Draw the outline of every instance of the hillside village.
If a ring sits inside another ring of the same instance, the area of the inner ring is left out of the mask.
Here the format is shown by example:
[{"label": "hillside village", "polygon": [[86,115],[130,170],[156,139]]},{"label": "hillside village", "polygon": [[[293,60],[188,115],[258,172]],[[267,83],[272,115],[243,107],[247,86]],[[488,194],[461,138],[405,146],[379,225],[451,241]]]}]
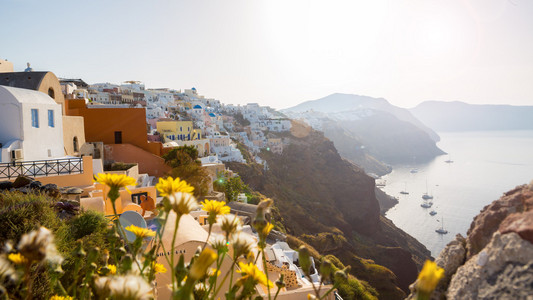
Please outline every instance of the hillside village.
[{"label": "hillside village", "polygon": [[[285,141],[278,135],[291,129],[291,121],[270,108],[251,103],[243,106],[225,105],[214,99],[204,97],[194,88],[182,90],[160,89],[146,89],[142,83],[131,81],[120,84],[88,84],[80,79],[59,79],[51,72],[35,72],[30,66],[23,72],[14,72],[11,64],[5,60],[0,63],[0,140],[1,153],[0,172],[1,189],[29,193],[35,190],[77,202],[83,210],[93,210],[113,217],[115,208],[119,215],[136,214],[146,226],[157,226],[156,207],[162,198],[155,186],[158,179],[166,177],[172,169],[162,157],[177,147],[188,146],[197,150],[199,161],[211,180],[207,193],[198,199],[226,200],[224,193],[213,189],[213,183],[223,178],[237,176],[225,166],[225,162],[247,162],[238,144],[245,147],[253,160],[268,169],[267,163],[257,155],[263,150],[281,155]],[[279,299],[305,299],[313,289],[312,282],[305,278],[299,265],[297,253],[288,246],[282,233],[273,231],[269,237],[267,272],[273,279],[284,273],[286,285]],[[198,210],[191,213],[190,217],[181,219],[175,251],[190,259],[198,246],[203,244],[212,228],[208,225],[206,211]],[[248,196],[241,192],[231,205],[233,214],[239,217],[244,225],[242,234],[255,243],[259,240],[249,223],[255,215],[255,205],[247,204]],[[121,188],[119,198],[112,205],[107,186],[94,181],[95,176],[102,173],[129,175],[137,181],[136,186],[129,186],[129,191]],[[158,298],[165,299],[171,295],[166,287],[171,281],[169,274],[161,274],[156,277]],[[313,265],[312,281],[317,284],[321,279]],[[265,288],[257,284],[256,291],[260,295],[265,295]],[[168,270],[173,268],[161,257],[160,261]],[[214,228],[213,236],[223,235],[222,230]],[[165,229],[165,236],[172,233],[173,229]]]},{"label": "hillside village", "polygon": [[[246,162],[236,143],[240,143],[256,156],[262,149],[282,154],[284,141],[273,134],[291,130],[291,121],[271,108],[252,103],[245,105],[224,105],[217,100],[200,95],[196,88],[177,90],[165,88],[147,90],[142,82],[130,81],[121,84],[99,83],[90,85],[79,79],[57,79],[52,72],[36,72],[28,66],[25,72],[13,72],[9,68],[2,71],[1,75],[5,93],[13,94],[12,101],[27,106],[29,120],[19,120],[27,125],[28,132],[6,133],[2,143],[2,163],[17,161],[33,161],[90,155],[95,159],[102,159],[103,163],[118,161],[125,163],[138,162],[141,172],[157,178],[164,171],[154,166],[154,158],[144,161],[142,157],[161,156],[177,146],[195,146],[203,164],[219,164],[225,162]],[[34,139],[22,138],[38,127],[54,136],[47,140],[55,149],[43,149],[40,153],[32,152],[28,143],[37,143]],[[39,91],[48,95],[57,105],[45,100],[41,94],[32,93],[27,90]],[[120,149],[135,149],[135,157],[129,157]],[[5,123],[13,113],[8,109],[3,109]],[[38,126],[39,118],[48,122],[48,126]],[[19,95],[21,87],[27,95]],[[254,156],[255,160],[262,163],[260,157]],[[37,100],[36,95],[43,99]]]}]

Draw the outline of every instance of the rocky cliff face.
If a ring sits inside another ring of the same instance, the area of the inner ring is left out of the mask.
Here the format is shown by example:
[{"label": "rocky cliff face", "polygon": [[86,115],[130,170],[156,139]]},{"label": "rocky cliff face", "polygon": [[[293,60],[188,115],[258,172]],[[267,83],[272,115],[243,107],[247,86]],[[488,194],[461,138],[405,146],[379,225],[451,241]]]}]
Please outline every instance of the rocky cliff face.
[{"label": "rocky cliff face", "polygon": [[[440,254],[436,261],[438,265],[445,269],[445,276],[433,294],[432,299],[529,299],[533,294],[533,182],[528,185],[519,186],[484,208],[479,215],[474,218],[466,238],[458,235],[454,241],[450,242]],[[414,299],[412,294],[410,298]]]},{"label": "rocky cliff face", "polygon": [[260,154],[268,162],[269,170],[265,171],[257,165],[231,164],[230,168],[238,173],[249,186],[265,195],[274,199],[288,233],[301,239],[313,246],[323,255],[332,254],[339,258],[344,264],[352,266],[352,273],[358,278],[369,282],[380,294],[381,299],[400,299],[405,297],[404,291],[408,291],[408,285],[415,280],[419,269],[424,260],[430,257],[430,252],[422,245],[399,229],[391,222],[380,215],[380,208],[376,197],[374,179],[365,174],[363,170],[342,159],[331,142],[319,132],[296,125],[292,135],[284,137],[290,140],[290,145],[284,148],[282,156],[268,152]]}]

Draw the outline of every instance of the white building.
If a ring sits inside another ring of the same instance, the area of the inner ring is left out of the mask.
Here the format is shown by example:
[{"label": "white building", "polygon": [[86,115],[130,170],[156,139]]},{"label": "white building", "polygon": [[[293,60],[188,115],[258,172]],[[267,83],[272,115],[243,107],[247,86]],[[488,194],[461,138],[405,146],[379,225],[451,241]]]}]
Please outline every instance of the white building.
[{"label": "white building", "polygon": [[110,102],[110,100],[109,93],[105,92],[97,92],[95,93],[90,93],[89,96],[90,100],[94,102],[105,104],[109,104]]},{"label": "white building", "polygon": [[61,105],[56,103],[54,99],[41,92],[25,89],[4,86],[0,86],[0,130],[1,162],[44,160],[54,158],[64,157],[65,149],[64,151]]},{"label": "white building", "polygon": [[121,85],[121,88],[125,90],[138,91],[144,91],[145,89],[145,84],[139,81],[127,81]]},{"label": "white building", "polygon": [[288,131],[291,129],[291,123],[290,119],[284,119],[280,118],[278,119],[269,119],[265,120],[265,124],[269,131],[279,132]]}]

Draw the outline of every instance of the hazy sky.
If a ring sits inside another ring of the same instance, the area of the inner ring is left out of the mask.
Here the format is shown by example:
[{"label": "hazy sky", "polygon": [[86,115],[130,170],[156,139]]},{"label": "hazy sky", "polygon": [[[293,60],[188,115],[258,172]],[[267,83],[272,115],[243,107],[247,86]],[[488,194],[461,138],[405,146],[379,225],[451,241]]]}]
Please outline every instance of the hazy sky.
[{"label": "hazy sky", "polygon": [[13,62],[16,70],[23,71],[26,62],[31,62],[34,70],[51,70],[58,76],[81,78],[90,83],[107,82],[119,83],[126,80],[141,80],[149,87],[197,88],[201,94],[235,104],[252,102],[283,108],[338,92],[383,97],[398,106],[411,107],[425,100],[459,100],[471,103],[504,103],[533,106],[533,0],[441,0],[340,1],[244,0],[240,1],[190,0],[157,1],[117,0],[110,1],[0,0],[0,57]]}]

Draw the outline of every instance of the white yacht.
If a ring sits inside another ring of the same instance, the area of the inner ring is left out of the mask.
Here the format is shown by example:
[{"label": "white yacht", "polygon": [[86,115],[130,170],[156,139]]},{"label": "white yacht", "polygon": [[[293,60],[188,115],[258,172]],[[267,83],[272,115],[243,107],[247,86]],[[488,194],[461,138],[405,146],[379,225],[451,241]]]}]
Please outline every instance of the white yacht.
[{"label": "white yacht", "polygon": [[422,195],[422,199],[427,200],[433,199],[433,196],[429,194],[428,195],[428,191],[427,178],[426,181],[426,192]]},{"label": "white yacht", "polygon": [[445,228],[444,230],[443,222],[443,218],[441,222],[441,227],[435,230],[437,233],[442,234],[447,234],[448,232]]},{"label": "white yacht", "polygon": [[400,194],[407,195],[410,193],[407,191],[407,186],[406,188],[407,184],[408,183],[405,183],[405,187],[404,190],[400,191]]},{"label": "white yacht", "polygon": [[431,202],[427,202],[427,201],[423,203],[422,202],[421,207],[426,208],[430,208],[433,204],[433,202],[429,201]]}]

